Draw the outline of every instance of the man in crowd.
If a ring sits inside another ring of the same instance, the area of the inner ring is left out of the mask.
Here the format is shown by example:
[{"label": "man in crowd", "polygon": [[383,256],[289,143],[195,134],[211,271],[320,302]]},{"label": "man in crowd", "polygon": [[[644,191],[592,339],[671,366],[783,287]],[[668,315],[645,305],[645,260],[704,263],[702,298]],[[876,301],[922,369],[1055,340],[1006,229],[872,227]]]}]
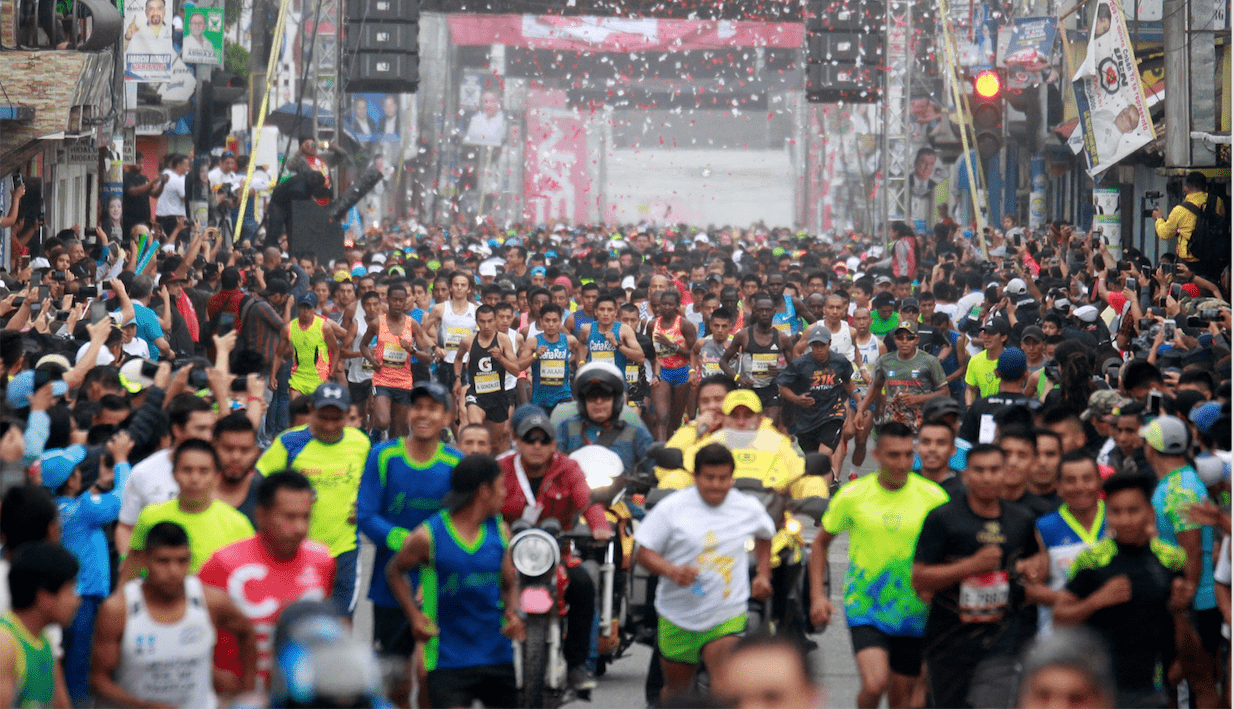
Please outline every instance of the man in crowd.
[{"label": "man in crowd", "polygon": [[792,361],[777,377],[781,399],[793,406],[795,415],[793,428],[802,451],[806,453],[821,453],[831,458],[831,471],[839,471],[845,452],[841,444],[848,402],[856,391],[852,378],[852,365],[843,357],[831,352],[832,333],[824,324],[816,324],[807,331],[806,339],[810,352]]},{"label": "man in crowd", "polygon": [[922,405],[930,398],[947,392],[946,376],[937,358],[918,349],[918,327],[915,321],[901,323],[893,330],[897,351],[883,355],[874,369],[871,385],[857,409],[859,419],[876,401],[885,403],[887,419],[904,423],[914,430],[920,425]]}]

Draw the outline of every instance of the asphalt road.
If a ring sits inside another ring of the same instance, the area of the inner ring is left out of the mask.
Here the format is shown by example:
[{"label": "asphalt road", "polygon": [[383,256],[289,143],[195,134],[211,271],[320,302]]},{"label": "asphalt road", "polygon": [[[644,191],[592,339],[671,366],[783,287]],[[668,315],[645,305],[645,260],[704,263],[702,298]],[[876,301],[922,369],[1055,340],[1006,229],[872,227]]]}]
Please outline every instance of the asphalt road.
[{"label": "asphalt road", "polygon": [[[843,581],[847,569],[848,535],[844,533],[831,544],[829,559],[832,583],[832,601],[838,610],[826,632],[812,636],[819,647],[810,656],[814,675],[824,689],[826,706],[854,706],[859,687],[859,682],[843,611]],[[643,688],[651,653],[649,646],[635,644],[628,654],[611,665],[605,675],[599,679],[590,703],[574,702],[575,707],[591,709],[628,709],[645,706]],[[372,621],[371,604],[364,600],[363,593],[354,618],[354,631],[359,638],[371,639]],[[362,589],[367,589],[373,563],[373,546],[364,539],[361,558],[362,570]],[[858,472],[863,475],[875,469],[875,462],[869,456]],[[812,539],[815,529],[807,522],[802,528],[808,540]],[[851,464],[847,463],[843,474],[847,476]]]}]

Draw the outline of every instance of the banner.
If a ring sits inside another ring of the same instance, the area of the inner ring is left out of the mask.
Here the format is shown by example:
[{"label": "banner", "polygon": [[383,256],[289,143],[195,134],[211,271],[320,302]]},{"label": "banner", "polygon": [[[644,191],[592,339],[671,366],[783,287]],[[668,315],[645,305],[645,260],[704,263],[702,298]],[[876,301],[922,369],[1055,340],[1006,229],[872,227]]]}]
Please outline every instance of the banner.
[{"label": "banner", "polygon": [[366,93],[347,94],[348,109],[344,115],[343,122],[344,129],[359,143],[398,143],[400,139],[400,102],[397,94]]},{"label": "banner", "polygon": [[172,67],[176,54],[172,36],[173,30],[168,18],[165,0],[124,0],[123,9],[125,20],[124,48],[125,58],[125,81],[146,82],[168,82],[172,76]]},{"label": "banner", "polygon": [[219,66],[223,65],[224,8],[186,7],[185,12],[184,25],[189,31],[184,35],[181,50],[181,60],[187,64],[198,64]]},{"label": "banner", "polygon": [[1057,20],[1052,17],[1039,18],[1019,18],[1015,20],[1012,36],[1006,50],[1004,62],[1007,68],[1008,89],[1014,90],[1058,81],[1055,68],[1062,57],[1057,48]]},{"label": "banner", "polygon": [[574,224],[587,222],[587,198],[593,187],[587,169],[588,152],[585,126],[577,111],[557,106],[565,106],[564,94],[533,90],[528,91],[527,99],[524,186],[524,221],[537,224],[563,223]]},{"label": "banner", "polygon": [[1088,174],[1094,178],[1153,139],[1155,135],[1120,3],[1112,0],[1097,0],[1086,57],[1073,78],[1073,88],[1083,132],[1083,139],[1089,167]]},{"label": "banner", "polygon": [[682,51],[691,50],[724,49],[740,46],[800,49],[804,40],[804,25],[800,23],[773,23],[738,21],[713,21],[574,16],[449,14],[448,19],[453,43],[457,45],[482,45],[501,44],[509,46],[584,52]]}]

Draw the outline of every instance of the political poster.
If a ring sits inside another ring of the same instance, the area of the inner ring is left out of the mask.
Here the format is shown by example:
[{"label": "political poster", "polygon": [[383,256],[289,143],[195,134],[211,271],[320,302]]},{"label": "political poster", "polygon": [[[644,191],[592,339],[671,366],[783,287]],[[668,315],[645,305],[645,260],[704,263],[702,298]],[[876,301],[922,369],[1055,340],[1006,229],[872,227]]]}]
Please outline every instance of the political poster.
[{"label": "political poster", "polygon": [[400,103],[398,94],[365,93],[349,94],[350,110],[344,115],[344,127],[359,143],[396,143],[400,141]]},{"label": "political poster", "polygon": [[1097,0],[1085,59],[1073,78],[1073,88],[1081,124],[1089,175],[1095,178],[1121,160],[1151,141],[1155,135],[1140,79],[1133,50],[1120,3],[1113,0]]},{"label": "political poster", "polygon": [[165,0],[124,0],[125,31],[124,35],[125,81],[162,83],[171,79],[176,52],[173,43],[173,30],[169,19]]},{"label": "political poster", "polygon": [[221,66],[223,62],[224,9],[207,7],[185,7],[184,26],[187,30],[183,38],[181,50],[181,58],[184,63]]}]

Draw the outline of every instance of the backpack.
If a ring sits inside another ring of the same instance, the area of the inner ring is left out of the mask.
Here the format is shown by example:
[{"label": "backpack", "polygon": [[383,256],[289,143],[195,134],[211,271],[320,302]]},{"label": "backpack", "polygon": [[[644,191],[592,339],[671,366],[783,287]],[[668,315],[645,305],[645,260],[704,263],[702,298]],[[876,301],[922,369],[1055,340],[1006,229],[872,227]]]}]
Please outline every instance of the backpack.
[{"label": "backpack", "polygon": [[1190,202],[1184,201],[1182,206],[1196,216],[1196,223],[1188,244],[1191,257],[1203,263],[1211,264],[1218,263],[1228,263],[1231,255],[1231,233],[1229,219],[1217,212],[1218,196],[1210,192],[1202,209]]}]

